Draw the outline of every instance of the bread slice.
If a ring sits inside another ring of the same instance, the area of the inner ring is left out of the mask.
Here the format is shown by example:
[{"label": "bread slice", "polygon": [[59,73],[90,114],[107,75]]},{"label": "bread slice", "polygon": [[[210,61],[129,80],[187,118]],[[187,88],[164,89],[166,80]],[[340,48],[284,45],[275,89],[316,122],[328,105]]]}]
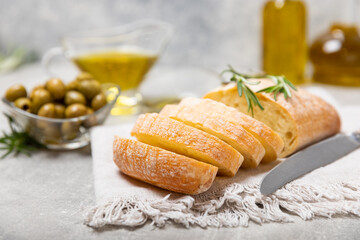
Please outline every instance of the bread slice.
[{"label": "bread slice", "polygon": [[[338,114],[334,108],[322,99],[309,93],[299,88],[297,92],[292,90],[292,97],[287,99],[284,98],[283,94],[278,94],[276,102],[272,93],[255,93],[264,108],[263,112],[259,107],[254,107],[254,118],[266,124],[279,134],[283,140],[285,145],[284,149],[280,156],[285,157],[302,148],[310,144],[335,134],[340,131],[340,119]],[[234,108],[243,113],[250,115],[247,109],[247,103],[245,98],[238,95],[236,84],[232,83],[205,94],[204,98],[209,98],[223,103]],[[270,79],[263,79],[259,85],[248,85],[254,92],[274,84]]]},{"label": "bread slice", "polygon": [[[248,168],[256,168],[265,154],[265,150],[259,141],[246,131],[245,131],[243,127],[237,124],[231,122],[221,115],[214,116],[208,113],[204,113],[198,108],[199,106],[194,107],[198,101],[195,98],[194,101],[188,101],[195,104],[176,106],[178,105],[167,105],[161,110],[160,114],[161,114],[182,122],[190,126],[200,129],[219,138],[229,144],[241,153],[244,157],[244,161],[241,167]],[[200,102],[207,100],[199,99]]]},{"label": "bread slice", "polygon": [[207,133],[165,116],[155,113],[139,115],[130,135],[137,137],[136,138],[141,142],[158,147],[202,161],[213,165],[219,167],[219,173],[229,176],[234,176],[243,161],[243,156],[232,147],[218,138]]},{"label": "bread slice", "polygon": [[280,136],[276,133],[269,127],[263,123],[242,113],[238,111],[234,108],[226,106],[222,103],[209,99],[185,98],[180,102],[179,106],[185,107],[185,106],[196,110],[199,114],[203,114],[212,118],[223,118],[227,121],[237,125],[241,126],[261,143],[265,149],[265,154],[261,162],[270,162],[276,160],[283,149],[284,145],[283,141]]},{"label": "bread slice", "polygon": [[123,173],[137,179],[171,191],[188,194],[198,194],[204,192],[209,189],[213,182],[217,173],[217,167],[171,152],[133,140],[120,138],[116,136],[113,145],[113,160],[120,170]]}]

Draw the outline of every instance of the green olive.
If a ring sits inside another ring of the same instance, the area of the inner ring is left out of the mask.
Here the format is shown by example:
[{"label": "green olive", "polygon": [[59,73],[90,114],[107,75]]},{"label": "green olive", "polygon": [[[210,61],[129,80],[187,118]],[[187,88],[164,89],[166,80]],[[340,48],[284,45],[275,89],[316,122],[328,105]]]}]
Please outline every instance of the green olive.
[{"label": "green olive", "polygon": [[94,79],[94,78],[90,73],[84,72],[80,72],[82,73],[79,73],[75,80],[77,81],[90,80]]},{"label": "green olive", "polygon": [[59,103],[56,103],[54,104],[55,108],[55,117],[58,118],[64,118],[65,116],[65,107],[64,105]]},{"label": "green olive", "polygon": [[76,138],[79,132],[79,128],[80,124],[77,122],[64,122],[61,127],[61,131],[65,140],[71,140]]},{"label": "green olive", "polygon": [[38,137],[42,137],[41,136],[45,130],[43,130],[51,126],[51,122],[50,124],[47,120],[37,119],[36,123],[36,127],[38,128],[36,132],[36,133],[41,135]]},{"label": "green olive", "polygon": [[33,99],[35,91],[39,89],[44,89],[45,88],[44,85],[40,84],[38,85],[36,85],[32,90],[29,96],[31,100],[32,99]]},{"label": "green olive", "polygon": [[34,92],[32,100],[32,111],[33,113],[37,113],[41,106],[47,103],[49,103],[53,101],[53,99],[49,91],[45,89],[38,89]]},{"label": "green olive", "polygon": [[85,105],[86,105],[86,100],[85,96],[81,93],[80,92],[71,90],[71,91],[66,92],[65,97],[64,103],[68,106],[75,103],[79,103]]},{"label": "green olive", "polygon": [[87,106],[87,111],[86,115],[89,115],[95,112],[94,111],[92,108],[88,107]]},{"label": "green olive", "polygon": [[41,139],[42,142],[47,143],[59,143],[61,140],[61,132],[60,127],[57,123],[49,122],[48,120],[44,120],[38,119],[37,122],[37,127],[36,131]]},{"label": "green olive", "polygon": [[71,118],[83,116],[87,114],[87,109],[85,105],[77,103],[76,103],[69,105],[65,110],[65,117],[67,118]]},{"label": "green olive", "polygon": [[60,144],[61,142],[61,133],[60,129],[56,126],[54,127],[49,127],[44,129],[43,141],[48,144]]},{"label": "green olive", "polygon": [[52,103],[47,103],[43,105],[42,105],[39,110],[37,114],[40,116],[45,117],[51,118],[55,118],[56,116],[55,105]]},{"label": "green olive", "polygon": [[14,103],[15,106],[25,111],[30,112],[31,107],[32,103],[31,103],[30,99],[23,97],[16,99]]},{"label": "green olive", "polygon": [[76,90],[78,85],[78,81],[74,80],[75,81],[72,81],[67,84],[66,85],[65,87],[66,91],[75,90]]},{"label": "green olive", "polygon": [[5,94],[5,98],[9,101],[13,102],[17,99],[22,97],[26,97],[27,95],[27,94],[26,90],[24,86],[20,84],[15,84],[8,89]]},{"label": "green olive", "polygon": [[93,98],[91,102],[91,106],[94,111],[96,111],[107,104],[107,102],[106,97],[104,93],[100,93],[98,94]]},{"label": "green olive", "polygon": [[53,78],[47,81],[45,86],[46,88],[52,95],[55,100],[59,100],[63,98],[65,94],[65,86],[63,82],[59,79],[57,78]]},{"label": "green olive", "polygon": [[79,81],[77,88],[78,91],[84,94],[85,97],[90,100],[95,96],[101,92],[101,87],[99,82],[95,80],[84,80],[80,82]]},{"label": "green olive", "polygon": [[[90,127],[95,126],[97,122],[97,119],[95,115],[92,115],[88,117],[84,122],[84,126],[89,128]],[[89,115],[95,112],[94,111],[92,108],[91,108],[87,107],[87,115]]]}]

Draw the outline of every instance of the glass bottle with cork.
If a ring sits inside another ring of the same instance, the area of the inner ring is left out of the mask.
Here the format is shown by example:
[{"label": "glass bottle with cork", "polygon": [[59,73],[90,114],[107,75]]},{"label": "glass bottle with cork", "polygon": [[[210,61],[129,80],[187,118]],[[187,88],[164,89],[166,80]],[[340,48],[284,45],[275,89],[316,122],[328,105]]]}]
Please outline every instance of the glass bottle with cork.
[{"label": "glass bottle with cork", "polygon": [[338,20],[331,25],[328,31],[316,38],[310,49],[310,58],[314,68],[313,81],[321,83],[350,86],[360,86],[360,33],[357,18],[359,18],[357,11],[360,9],[358,0],[352,0],[347,3],[347,8],[344,8],[345,12],[342,20]]},{"label": "glass bottle with cork", "polygon": [[296,84],[301,84],[305,83],[305,68],[307,60],[306,27],[306,7],[302,0],[269,0],[264,4],[263,15],[263,69],[266,73],[274,75],[284,75],[291,81]]}]

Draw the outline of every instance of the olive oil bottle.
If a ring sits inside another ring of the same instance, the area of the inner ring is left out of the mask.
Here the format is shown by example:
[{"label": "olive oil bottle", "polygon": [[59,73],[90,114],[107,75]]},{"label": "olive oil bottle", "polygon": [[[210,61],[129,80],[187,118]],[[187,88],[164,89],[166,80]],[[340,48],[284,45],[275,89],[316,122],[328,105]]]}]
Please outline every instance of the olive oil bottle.
[{"label": "olive oil bottle", "polygon": [[296,84],[301,84],[305,82],[305,68],[307,60],[306,27],[306,8],[303,2],[299,0],[268,0],[265,4],[263,11],[263,69],[266,73],[274,75],[284,75],[292,82]]},{"label": "olive oil bottle", "polygon": [[310,49],[310,58],[313,65],[313,81],[321,83],[349,86],[360,86],[360,29],[359,31],[360,24],[358,11],[360,10],[360,4],[358,0],[347,1],[347,3],[343,7],[345,11],[345,14],[340,14],[342,18],[333,23],[328,30],[316,38]]}]

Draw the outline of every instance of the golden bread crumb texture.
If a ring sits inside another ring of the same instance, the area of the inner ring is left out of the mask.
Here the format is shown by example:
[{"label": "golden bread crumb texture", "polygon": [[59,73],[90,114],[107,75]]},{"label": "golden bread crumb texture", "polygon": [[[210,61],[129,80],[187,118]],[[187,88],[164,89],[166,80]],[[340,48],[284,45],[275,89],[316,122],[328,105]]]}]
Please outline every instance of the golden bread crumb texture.
[{"label": "golden bread crumb texture", "polygon": [[268,162],[275,161],[284,148],[284,143],[280,136],[269,127],[263,123],[247,115],[240,112],[236,109],[232,107],[227,106],[221,102],[215,101],[211,99],[207,99],[185,98],[180,102],[179,106],[186,106],[195,110],[202,114],[206,115],[212,118],[223,118],[227,121],[233,124],[241,126],[250,134],[258,140],[262,144],[265,149],[265,154],[261,162]]},{"label": "golden bread crumb texture", "polygon": [[228,176],[234,176],[238,170],[243,161],[243,156],[231,146],[218,138],[210,134],[165,116],[154,113],[147,113],[139,116],[133,128],[131,135],[136,137],[141,142],[158,147],[205,162],[213,165],[219,167],[219,173]]},{"label": "golden bread crumb texture", "polygon": [[[285,157],[302,148],[310,144],[335,134],[340,131],[340,119],[338,114],[332,106],[322,99],[309,93],[302,89],[298,89],[298,91],[292,91],[292,97],[287,99],[284,98],[283,94],[278,94],[276,102],[272,93],[256,93],[256,94],[264,108],[263,112],[259,107],[254,107],[254,118],[264,123],[280,135],[284,143],[284,149],[279,157]],[[204,96],[206,97],[223,103],[234,108],[243,113],[250,115],[247,109],[247,103],[245,98],[238,96],[236,84],[232,83],[210,92]],[[248,86],[255,92],[273,84],[271,80],[263,79],[260,85]]]},{"label": "golden bread crumb texture", "polygon": [[[194,98],[194,104],[184,105],[168,105],[163,108],[160,114],[182,122],[189,126],[197,128],[221,139],[233,147],[244,156],[244,161],[241,167],[250,168],[256,168],[265,154],[265,150],[261,143],[253,136],[244,129],[241,125],[232,123],[233,122],[227,120],[223,115],[215,115],[211,112],[206,114],[201,111],[196,110],[200,108],[193,108],[197,101]],[[199,99],[202,102],[207,100]]]},{"label": "golden bread crumb texture", "polygon": [[181,193],[190,194],[199,194],[209,189],[213,182],[217,173],[218,168],[214,166],[163,149],[145,144],[134,140],[121,138],[116,136],[113,145],[113,151],[114,161],[122,173],[143,181],[165,189]]}]

